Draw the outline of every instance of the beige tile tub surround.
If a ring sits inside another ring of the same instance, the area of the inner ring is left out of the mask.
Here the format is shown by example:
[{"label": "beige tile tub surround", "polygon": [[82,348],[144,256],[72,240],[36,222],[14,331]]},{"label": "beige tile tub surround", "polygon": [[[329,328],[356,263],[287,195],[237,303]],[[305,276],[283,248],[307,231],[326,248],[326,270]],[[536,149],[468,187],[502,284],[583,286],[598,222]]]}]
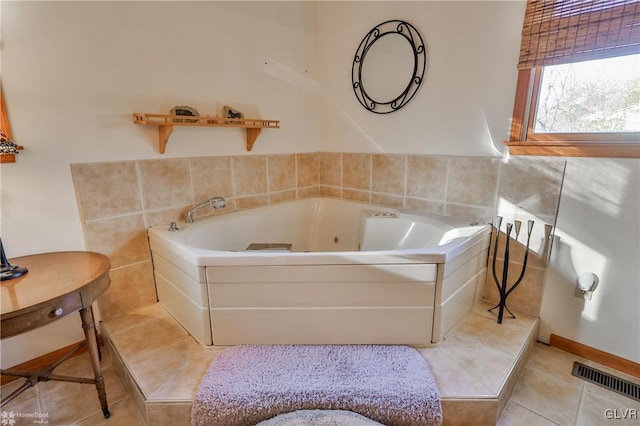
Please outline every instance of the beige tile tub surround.
[{"label": "beige tile tub surround", "polygon": [[[87,248],[106,254],[112,259],[116,280],[102,298],[104,319],[112,318],[153,302],[153,278],[143,276],[140,265],[151,260],[145,244],[145,233],[148,226],[184,220],[185,212],[194,205],[214,196],[227,198],[227,207],[221,210],[203,208],[196,213],[195,218],[316,196],[329,196],[413,211],[448,215],[474,222],[490,222],[493,218],[499,171],[504,165],[496,159],[394,154],[321,152],[313,153],[226,156],[174,159],[162,159],[100,163],[72,164],[71,169]],[[551,179],[548,173],[539,173],[537,177],[543,182],[527,193],[545,191]],[[539,199],[545,213],[550,211],[547,200],[552,198],[546,191]],[[536,170],[528,165],[509,173],[521,176],[519,170]],[[132,295],[121,305],[128,288],[132,288]],[[515,199],[519,192],[510,188],[509,197]],[[525,188],[530,179],[521,179]]]},{"label": "beige tile tub surround", "polygon": [[296,154],[297,174],[297,188],[312,187],[318,185],[319,170],[318,153],[305,153],[301,154]]},{"label": "beige tile tub surround", "polygon": [[401,197],[405,194],[405,180],[406,156],[400,155],[374,154],[372,157],[372,191],[382,193],[397,195]]},{"label": "beige tile tub surround", "polygon": [[153,269],[151,259],[147,261],[130,265],[124,267],[111,270],[110,274],[111,280],[111,284],[109,288],[101,297],[99,301],[101,315],[102,319],[108,319],[113,318],[141,307],[155,303],[157,300],[155,285],[153,279]]},{"label": "beige tile tub surround", "polygon": [[114,269],[148,260],[150,257],[148,244],[145,229],[144,216],[140,213],[130,215],[110,218],[100,220],[88,221],[84,223],[84,230],[87,241],[87,249],[93,251],[108,254],[111,261],[111,267]]},{"label": "beige tile tub surround", "polygon": [[342,183],[343,188],[369,191],[371,188],[371,168],[372,154],[344,153],[342,159],[343,164],[342,168],[343,172]]},{"label": "beige tile tub surround", "polygon": [[168,159],[163,161],[150,160],[140,161],[138,163],[139,176],[141,188],[141,193],[145,210],[157,210],[168,206],[185,205],[189,203],[193,199],[193,195],[191,185],[190,161],[185,159]]},{"label": "beige tile tub surround", "polygon": [[492,159],[464,158],[449,158],[446,200],[458,204],[489,207],[493,207],[496,193],[499,173],[499,161]]},{"label": "beige tile tub surround", "polygon": [[189,161],[191,170],[192,185],[194,193],[194,200],[206,200],[218,194],[225,194],[229,195],[233,193],[231,171],[231,157],[225,156],[223,157],[210,157],[190,159]]},{"label": "beige tile tub surround", "polygon": [[[565,161],[553,159],[538,159],[511,158],[508,163],[503,164],[500,177],[499,196],[515,206],[539,217],[552,221],[555,216],[558,205],[560,192],[563,178]],[[508,210],[503,213],[510,213]]]},{"label": "beige tile tub surround", "polygon": [[321,153],[323,152],[317,154],[317,158],[319,170],[318,183],[321,185],[336,187],[342,187],[342,174],[343,168],[342,153]]},{"label": "beige tile tub surround", "polygon": [[414,198],[435,201],[445,201],[446,190],[447,186],[448,159],[444,157],[414,156],[409,155],[407,162],[407,175],[406,196]]},{"label": "beige tile tub surround", "polygon": [[[161,217],[163,212],[184,209],[218,194],[230,200],[246,197],[268,196],[268,203],[291,200],[291,195],[278,196],[274,193],[298,189],[298,198],[320,194],[388,205],[413,210],[449,214],[476,219],[494,206],[498,160],[482,158],[455,158],[417,155],[352,153],[305,153],[293,154],[149,160],[129,162],[74,164],[72,170],[81,217],[84,221],[104,219],[136,213],[143,213],[145,217]],[[261,202],[244,202],[240,207],[232,205],[225,211],[265,204]],[[197,215],[204,216],[217,212],[204,210]],[[173,211],[174,219],[180,219],[183,214],[177,215]]]},{"label": "beige tile tub surround", "polygon": [[283,154],[281,155],[270,155],[267,157],[268,167],[268,188],[270,193],[273,192],[292,190],[296,188],[296,158],[294,154]]},{"label": "beige tile tub surround", "polygon": [[267,179],[266,156],[238,156],[232,158],[232,178],[234,195],[238,198],[241,197],[267,193]]},{"label": "beige tile tub surround", "polygon": [[400,209],[404,208],[403,200],[403,196],[396,196],[387,194],[383,194],[372,192],[370,198],[370,203],[373,204],[386,206],[395,208]]},{"label": "beige tile tub surround", "polygon": [[81,219],[85,221],[105,217],[109,217],[142,211],[136,162],[132,161],[124,162],[77,164],[72,164],[71,169],[75,186],[77,200]]}]

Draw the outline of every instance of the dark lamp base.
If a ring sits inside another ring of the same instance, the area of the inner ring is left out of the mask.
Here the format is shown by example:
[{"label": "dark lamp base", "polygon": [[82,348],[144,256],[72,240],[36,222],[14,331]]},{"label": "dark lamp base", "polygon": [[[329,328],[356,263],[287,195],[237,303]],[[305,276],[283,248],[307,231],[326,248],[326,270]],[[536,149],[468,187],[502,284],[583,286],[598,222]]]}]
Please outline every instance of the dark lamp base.
[{"label": "dark lamp base", "polygon": [[0,280],[5,281],[17,278],[28,273],[28,269],[24,267],[18,266],[6,265],[1,267],[0,274]]}]

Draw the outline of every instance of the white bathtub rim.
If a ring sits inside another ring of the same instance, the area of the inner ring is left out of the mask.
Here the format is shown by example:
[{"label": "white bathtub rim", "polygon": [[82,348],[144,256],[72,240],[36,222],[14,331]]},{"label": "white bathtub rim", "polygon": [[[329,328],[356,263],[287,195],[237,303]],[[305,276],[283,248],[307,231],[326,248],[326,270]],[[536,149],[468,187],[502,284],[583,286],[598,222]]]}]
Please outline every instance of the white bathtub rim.
[{"label": "white bathtub rim", "polygon": [[174,255],[195,266],[254,265],[326,265],[392,263],[444,263],[453,258],[472,245],[485,234],[489,235],[490,229],[489,225],[476,226],[475,232],[468,237],[456,238],[443,245],[421,249],[406,249],[375,251],[307,252],[284,252],[244,251],[223,251],[194,248],[174,239],[169,232],[163,229],[149,229],[150,242],[154,250],[166,256]]},{"label": "white bathtub rim", "polygon": [[[459,219],[430,214],[418,214],[391,208],[346,200],[323,197],[317,197],[283,203],[278,205],[293,203],[338,202],[355,205],[366,211],[376,211],[395,214],[401,218],[419,220],[434,221],[451,228],[444,236],[445,244],[421,248],[365,251],[280,252],[235,250],[237,251],[218,250],[194,247],[184,242],[190,231],[207,225],[208,221],[215,220],[218,215],[208,217],[191,224],[178,222],[179,231],[172,232],[168,231],[169,225],[156,225],[149,228],[148,233],[152,248],[168,257],[171,252],[194,266],[239,265],[269,265],[360,264],[383,263],[444,263],[469,247],[483,235],[490,233],[490,226],[485,224],[471,225]],[[249,212],[257,209],[248,209],[224,214]],[[268,208],[271,206],[262,206],[257,208]]]}]

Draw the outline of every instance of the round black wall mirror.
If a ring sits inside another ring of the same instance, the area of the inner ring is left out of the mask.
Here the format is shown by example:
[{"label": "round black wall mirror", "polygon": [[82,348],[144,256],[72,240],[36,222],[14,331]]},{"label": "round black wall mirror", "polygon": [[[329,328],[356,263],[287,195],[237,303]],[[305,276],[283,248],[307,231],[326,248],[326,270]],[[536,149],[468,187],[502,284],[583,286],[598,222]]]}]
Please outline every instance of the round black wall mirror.
[{"label": "round black wall mirror", "polygon": [[373,28],[362,40],[355,54],[352,69],[352,86],[358,100],[365,109],[378,114],[386,114],[399,110],[412,99],[422,83],[427,64],[426,48],[422,38],[417,29],[407,22],[399,20],[390,20],[382,23]]}]

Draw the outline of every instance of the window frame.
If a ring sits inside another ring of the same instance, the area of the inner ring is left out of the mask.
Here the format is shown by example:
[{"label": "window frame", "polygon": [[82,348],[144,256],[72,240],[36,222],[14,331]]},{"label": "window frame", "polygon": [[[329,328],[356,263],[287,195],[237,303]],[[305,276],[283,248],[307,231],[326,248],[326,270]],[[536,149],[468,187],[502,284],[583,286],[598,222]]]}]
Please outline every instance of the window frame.
[{"label": "window frame", "polygon": [[637,132],[611,133],[533,133],[533,126],[542,76],[543,66],[519,70],[509,141],[505,142],[511,155],[559,156],[574,157],[640,158],[640,141]]}]

